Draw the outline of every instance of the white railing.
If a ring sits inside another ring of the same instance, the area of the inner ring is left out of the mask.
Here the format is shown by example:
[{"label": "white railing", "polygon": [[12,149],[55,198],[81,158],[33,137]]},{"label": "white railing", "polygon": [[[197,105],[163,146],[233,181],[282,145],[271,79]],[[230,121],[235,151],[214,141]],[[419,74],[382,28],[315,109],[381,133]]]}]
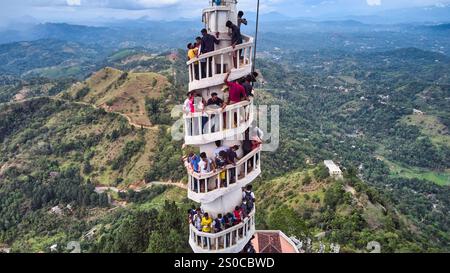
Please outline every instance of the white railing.
[{"label": "white railing", "polygon": [[[218,6],[225,6],[231,4],[237,4],[237,1],[235,0],[221,0],[221,5]],[[216,6],[215,2],[213,1],[209,1],[210,5],[212,6]]]},{"label": "white railing", "polygon": [[[209,87],[213,85],[218,85],[222,83],[226,74],[231,68],[232,74],[229,80],[235,80],[244,76],[245,76],[251,72],[254,41],[253,37],[242,35],[244,40],[242,44],[238,45],[233,49],[231,46],[200,55],[200,56],[189,61],[187,63],[189,70],[189,90],[192,91],[198,89]],[[237,56],[235,64],[232,56]]]},{"label": "white railing", "polygon": [[241,251],[255,233],[255,206],[251,213],[239,224],[217,233],[207,233],[197,230],[191,223],[190,228],[190,243],[195,253],[206,252],[210,253],[231,252],[232,248],[235,253]]},{"label": "white railing", "polygon": [[[197,173],[190,169],[188,169],[188,177],[189,181],[188,185],[189,195],[191,198],[202,202],[211,201],[210,199],[221,195],[225,192],[233,190],[237,187],[241,188],[250,183],[261,173],[261,153],[262,147],[259,147],[252,151],[241,159],[234,165],[231,164],[223,168],[207,174],[203,174]],[[211,198],[208,198],[208,193],[210,194]],[[222,176],[226,178],[221,178]]]},{"label": "white railing", "polygon": [[223,109],[209,109],[204,112],[199,112],[184,114],[184,121],[185,143],[188,145],[212,142],[233,136],[244,132],[252,123],[254,116],[253,100],[251,98],[250,101],[243,101],[239,103],[230,105]]}]

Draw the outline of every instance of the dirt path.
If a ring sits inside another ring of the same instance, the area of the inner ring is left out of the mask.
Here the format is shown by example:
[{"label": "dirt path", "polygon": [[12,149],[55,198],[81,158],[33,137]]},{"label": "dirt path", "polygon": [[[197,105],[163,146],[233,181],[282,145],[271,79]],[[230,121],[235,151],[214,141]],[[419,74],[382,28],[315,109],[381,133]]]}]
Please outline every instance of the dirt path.
[{"label": "dirt path", "polygon": [[[158,128],[158,126],[153,126],[143,125],[132,122],[132,119],[127,115],[119,112],[111,111],[107,111],[106,109],[102,108],[101,108],[110,113],[116,114],[126,118],[130,126],[140,129],[142,128],[144,129],[153,130]],[[56,101],[68,102],[71,103],[95,108],[96,109],[101,109],[97,105],[84,102],[76,101],[71,101],[53,97],[47,97],[49,98]],[[34,100],[40,98],[45,98],[43,97],[32,97],[34,98],[30,98],[18,101],[5,103],[5,105],[10,105],[22,103]]]},{"label": "dirt path", "polygon": [[152,182],[151,181],[150,186],[153,185],[164,185],[173,186],[183,189],[187,189],[187,185],[184,184],[180,182],[179,183],[163,182]]},{"label": "dirt path", "polygon": [[116,112],[111,112],[109,113],[114,113],[119,115],[127,119],[129,125],[134,127],[140,129],[142,128],[151,130],[156,129],[159,127],[157,126],[153,126],[143,125],[132,122],[131,118],[127,115],[122,113]]},{"label": "dirt path", "polygon": [[[108,111],[105,109],[105,111],[119,115],[127,119],[129,125],[139,129],[142,128],[151,130],[156,129],[159,127],[157,126],[151,126],[139,124],[132,122],[132,120],[128,115],[118,112],[112,111]],[[75,104],[93,107],[93,108],[98,109],[104,109],[94,104],[92,104],[84,102],[78,102],[70,101],[59,99],[53,98],[56,100],[74,103]]]},{"label": "dirt path", "polygon": [[[183,189],[187,189],[187,186],[181,182],[177,183],[168,182],[164,182],[154,181],[156,182],[151,182],[142,187],[138,187],[134,189],[132,189],[136,192],[140,192],[144,190],[152,187],[161,185],[164,186],[170,186],[177,187]],[[108,191],[112,191],[116,193],[117,193],[123,190],[116,187],[99,186],[95,188],[95,192],[100,193],[98,194],[103,193]],[[127,189],[122,189],[125,190]]]}]

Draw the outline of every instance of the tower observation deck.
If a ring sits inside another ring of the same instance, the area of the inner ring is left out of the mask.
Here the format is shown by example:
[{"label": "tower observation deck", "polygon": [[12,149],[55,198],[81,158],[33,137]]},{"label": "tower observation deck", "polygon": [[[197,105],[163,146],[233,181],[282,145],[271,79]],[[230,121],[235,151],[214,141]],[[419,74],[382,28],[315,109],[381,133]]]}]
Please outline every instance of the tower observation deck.
[{"label": "tower observation deck", "polygon": [[[249,96],[238,100],[231,93],[233,82],[252,74],[254,38],[241,34],[236,44],[236,28],[240,28],[238,21],[237,0],[223,0],[219,1],[209,1],[209,6],[203,10],[203,21],[208,37],[204,35],[198,53],[187,62],[189,73],[189,98],[185,101],[184,114],[184,141],[187,146],[198,153],[191,152],[185,162],[188,178],[188,197],[201,205],[201,212],[194,213],[193,217],[208,214],[207,221],[191,219],[189,227],[189,244],[195,253],[235,253],[242,252],[252,239],[258,237],[255,225],[255,216],[256,208],[253,202],[246,202],[253,195],[243,190],[261,174],[261,158],[262,142],[251,133],[258,129],[254,126],[254,112],[253,97]],[[238,207],[241,212],[232,224],[227,223],[227,215],[234,216]],[[191,109],[186,111],[186,104],[191,101]],[[201,105],[200,109],[194,109],[194,105]],[[205,40],[209,40],[210,44],[205,46]],[[232,161],[228,157],[231,152]],[[257,247],[263,245],[256,242]],[[215,97],[211,104],[211,97]]]}]

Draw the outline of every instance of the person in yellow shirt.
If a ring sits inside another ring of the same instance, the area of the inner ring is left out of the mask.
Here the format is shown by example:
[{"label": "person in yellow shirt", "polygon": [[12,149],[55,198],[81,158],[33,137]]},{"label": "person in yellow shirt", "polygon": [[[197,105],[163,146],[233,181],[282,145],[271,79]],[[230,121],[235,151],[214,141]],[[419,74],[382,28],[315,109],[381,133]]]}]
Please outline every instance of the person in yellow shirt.
[{"label": "person in yellow shirt", "polygon": [[[197,58],[198,54],[199,48],[194,45],[191,43],[190,42],[187,46],[188,50],[188,60],[191,60]],[[198,72],[199,66],[198,68],[199,63],[197,60],[194,64],[194,69],[195,79],[197,80],[199,79],[198,74],[199,76],[199,70]]]},{"label": "person in yellow shirt", "polygon": [[209,217],[208,213],[205,213],[203,217],[201,222],[202,230],[202,231],[206,233],[210,233],[211,231],[212,222],[212,218],[210,217]]},{"label": "person in yellow shirt", "polygon": [[[207,233],[211,233],[212,229],[212,224],[213,220],[212,219],[209,215],[208,213],[204,213],[201,223],[202,228],[202,232]],[[204,238],[207,239],[203,241],[203,247],[205,247],[208,245],[212,246],[211,245],[211,239],[209,238]]]}]

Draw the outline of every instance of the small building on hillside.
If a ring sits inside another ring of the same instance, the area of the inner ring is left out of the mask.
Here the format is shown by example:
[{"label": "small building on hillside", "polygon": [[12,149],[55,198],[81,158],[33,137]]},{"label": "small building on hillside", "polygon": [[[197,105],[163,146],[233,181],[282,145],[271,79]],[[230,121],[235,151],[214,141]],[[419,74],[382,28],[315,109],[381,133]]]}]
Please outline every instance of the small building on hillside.
[{"label": "small building on hillside", "polygon": [[51,208],[50,213],[56,215],[61,215],[63,214],[63,210],[58,206],[54,206],[56,207]]},{"label": "small building on hillside", "polygon": [[413,109],[413,114],[416,115],[423,115],[426,114],[422,111],[417,109]]},{"label": "small building on hillside", "polygon": [[328,168],[330,176],[337,179],[342,179],[343,177],[343,175],[341,169],[331,160],[325,160],[324,163],[327,168]]}]

